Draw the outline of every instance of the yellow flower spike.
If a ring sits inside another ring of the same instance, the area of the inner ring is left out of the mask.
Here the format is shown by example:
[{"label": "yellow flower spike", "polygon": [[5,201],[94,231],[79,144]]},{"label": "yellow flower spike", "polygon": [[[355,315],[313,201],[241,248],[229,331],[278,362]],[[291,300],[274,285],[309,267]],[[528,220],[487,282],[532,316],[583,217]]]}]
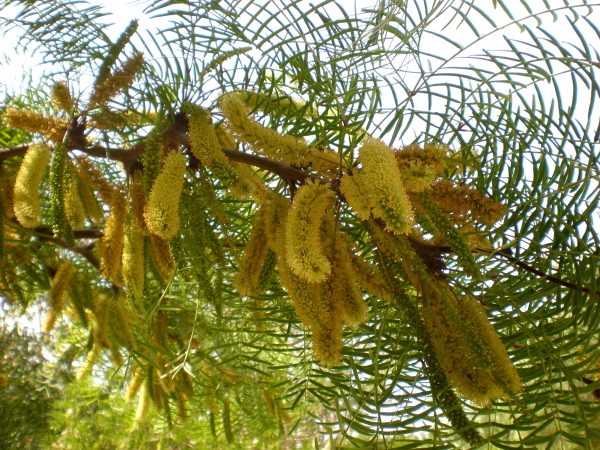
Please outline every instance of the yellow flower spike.
[{"label": "yellow flower spike", "polygon": [[169,280],[175,268],[175,264],[172,258],[167,240],[165,240],[151,233],[148,237],[149,246],[152,257],[162,277],[165,281]]},{"label": "yellow flower spike", "polygon": [[126,60],[120,68],[115,70],[112,74],[106,76],[95,85],[88,104],[88,109],[92,109],[106,105],[107,102],[116,96],[125,89],[131,86],[135,78],[141,71],[145,63],[144,58],[142,53],[136,52]]},{"label": "yellow flower spike", "polygon": [[373,296],[381,299],[385,301],[391,301],[391,296],[381,273],[378,267],[366,261],[359,256],[352,254],[350,256],[350,269],[349,278],[357,281],[360,286],[367,292]]},{"label": "yellow flower spike", "polygon": [[397,234],[405,234],[409,233],[414,222],[412,208],[401,179],[401,175],[395,160],[392,149],[378,139],[367,138],[360,150],[360,161],[363,167],[362,177],[373,216],[384,220],[387,229]]},{"label": "yellow flower spike", "polygon": [[266,258],[268,250],[267,239],[265,232],[265,216],[264,211],[260,211],[252,226],[252,230],[247,242],[239,265],[238,272],[234,280],[233,285],[240,293],[241,296],[252,296],[257,294],[257,286],[261,274],[261,270]]},{"label": "yellow flower spike", "polygon": [[101,348],[109,349],[112,347],[110,338],[109,337],[109,320],[111,309],[111,298],[104,294],[100,294],[95,299],[92,325],[94,336],[94,345],[95,345]]},{"label": "yellow flower spike", "polygon": [[440,144],[425,144],[424,148],[422,148],[417,144],[412,144],[395,151],[394,154],[397,162],[401,169],[412,162],[416,162],[422,165],[429,166],[437,176],[443,175],[448,166],[450,149],[446,145]]},{"label": "yellow flower spike", "polygon": [[400,171],[403,183],[407,191],[412,192],[419,193],[430,187],[437,177],[436,173],[433,166],[424,164],[417,160],[411,160],[407,165],[400,167]]},{"label": "yellow flower spike", "polygon": [[39,193],[41,180],[50,160],[51,152],[49,148],[42,144],[32,146],[28,149],[21,165],[15,181],[13,202],[15,215],[17,219],[24,228],[34,228],[40,224],[40,217],[41,213],[39,203]]},{"label": "yellow flower spike", "polygon": [[5,115],[9,127],[18,128],[35,133],[39,133],[54,142],[61,142],[67,130],[67,123],[63,120],[53,116],[49,116],[31,111],[14,109],[15,108],[6,108]]},{"label": "yellow flower spike", "polygon": [[190,115],[188,120],[190,144],[194,156],[210,169],[215,176],[227,184],[229,184],[236,181],[237,175],[235,171],[230,164],[229,160],[222,151],[218,136],[212,123],[210,113],[205,109],[187,102],[182,105],[182,110]]},{"label": "yellow flower spike", "polygon": [[67,176],[67,183],[65,191],[65,211],[67,219],[72,228],[78,228],[84,225],[85,221],[85,214],[84,207],[80,193],[80,188],[77,173],[70,166]]},{"label": "yellow flower spike", "polygon": [[361,220],[368,220],[371,213],[371,208],[365,193],[365,188],[362,184],[362,178],[359,172],[353,169],[352,175],[345,174],[341,179],[340,186],[340,190],[346,199],[348,203],[356,215]]},{"label": "yellow flower spike", "polygon": [[76,380],[79,382],[85,381],[91,374],[93,368],[100,358],[102,351],[99,347],[95,346],[88,353],[84,365],[80,369],[76,376]]},{"label": "yellow flower spike", "polygon": [[67,113],[71,113],[74,109],[74,102],[70,92],[66,83],[61,81],[55,83],[52,87],[52,99],[53,107],[58,111],[62,111]]},{"label": "yellow flower spike", "polygon": [[279,255],[280,251],[285,251],[285,248],[278,248],[280,241],[278,238],[278,234],[279,230],[285,227],[285,221],[289,210],[290,204],[286,198],[278,194],[268,191],[263,207],[265,210],[265,230],[267,237],[267,241],[269,248]]},{"label": "yellow flower spike", "polygon": [[67,290],[68,285],[75,272],[75,269],[69,261],[61,261],[53,278],[48,297],[49,310],[43,329],[43,333],[49,333],[54,327],[56,320],[61,313],[64,307],[64,302],[63,298]]},{"label": "yellow flower spike", "polygon": [[144,191],[143,176],[137,171],[131,176],[130,194],[131,202],[130,200],[131,207],[132,221],[142,237],[148,235],[148,231],[146,227],[145,220],[143,215],[146,207],[146,196]]},{"label": "yellow flower spike", "polygon": [[111,206],[110,215],[106,221],[100,248],[100,264],[102,273],[113,283],[118,286],[122,285],[122,255],[124,243],[124,225],[126,213],[126,204],[125,199],[119,192],[111,200]]},{"label": "yellow flower spike", "polygon": [[313,345],[313,349],[315,357],[324,367],[331,367],[339,364],[341,357],[341,351],[343,347],[342,334],[342,324],[341,323],[331,323],[315,326],[311,328],[312,332]]},{"label": "yellow flower spike", "polygon": [[222,123],[221,126],[217,127],[215,131],[220,147],[231,149],[236,149],[237,144],[235,139],[231,133],[227,129]]},{"label": "yellow flower spike", "polygon": [[112,330],[120,342],[130,351],[134,350],[135,344],[135,336],[131,328],[132,320],[131,314],[122,298],[118,298],[112,305],[112,314],[111,319]]},{"label": "yellow flower spike", "polygon": [[333,204],[334,194],[327,186],[309,180],[306,184],[300,187],[296,193],[294,200],[286,221],[286,249],[288,262],[293,272],[311,283],[321,282],[327,279],[331,269],[330,265],[321,248],[319,231],[324,214],[327,208]]},{"label": "yellow flower spike", "polygon": [[150,409],[151,403],[150,389],[152,388],[151,383],[146,373],[146,375],[140,390],[140,395],[136,412],[135,421],[139,426],[140,421],[141,422],[145,420]]},{"label": "yellow flower spike", "polygon": [[252,167],[242,163],[234,162],[231,164],[237,175],[236,179],[229,186],[230,192],[236,199],[241,201],[253,199],[259,202],[265,198],[267,189],[263,182]]},{"label": "yellow flower spike", "polygon": [[219,104],[221,111],[227,120],[228,129],[240,140],[248,144],[256,152],[289,164],[294,163],[302,165],[306,163],[305,157],[310,153],[308,145],[304,139],[281,135],[278,131],[265,127],[250,116],[250,110],[245,102],[246,93],[240,92],[223,95],[219,100]]},{"label": "yellow flower spike", "polygon": [[10,219],[15,218],[14,203],[15,188],[16,180],[16,176],[8,173],[0,166],[0,200],[3,206],[4,212],[4,216]]},{"label": "yellow flower spike", "polygon": [[459,311],[464,321],[472,324],[490,354],[492,361],[492,373],[496,381],[504,392],[505,397],[513,395],[522,390],[522,383],[519,376],[506,351],[505,347],[502,343],[496,331],[489,321],[486,312],[478,301],[470,295],[466,295],[461,297],[458,303]]},{"label": "yellow flower spike", "polygon": [[137,366],[135,369],[134,374],[130,380],[128,388],[126,392],[126,396],[125,397],[127,401],[131,401],[136,397],[139,390],[143,383],[147,371],[140,366]]},{"label": "yellow flower spike", "polygon": [[134,290],[140,295],[143,292],[145,275],[144,264],[144,245],[143,234],[133,215],[131,208],[126,215],[123,255],[122,254],[123,276],[125,285]]},{"label": "yellow flower spike", "polygon": [[147,227],[154,234],[164,239],[169,239],[175,236],[179,229],[179,202],[184,182],[184,177],[186,169],[186,156],[180,153],[173,152],[168,155],[161,171],[156,179],[148,200],[147,210],[144,215]]}]

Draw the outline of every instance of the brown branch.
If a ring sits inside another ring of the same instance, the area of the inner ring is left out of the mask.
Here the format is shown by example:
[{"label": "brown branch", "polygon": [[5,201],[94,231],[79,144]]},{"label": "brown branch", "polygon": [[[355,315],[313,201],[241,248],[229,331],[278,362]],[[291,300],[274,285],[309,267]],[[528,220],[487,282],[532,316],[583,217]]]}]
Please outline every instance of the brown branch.
[{"label": "brown branch", "polygon": [[593,292],[589,288],[581,287],[548,274],[540,270],[534,268],[520,261],[503,250],[495,251],[480,249],[475,249],[482,253],[492,254],[494,256],[502,256],[518,267],[524,270],[550,282],[572,290],[580,291],[592,295],[600,296],[600,291]]},{"label": "brown branch", "polygon": [[100,270],[100,265],[97,259],[91,250],[94,248],[94,242],[88,246],[84,247],[72,247],[67,244],[64,240],[56,238],[50,237],[41,237],[39,241],[51,242],[61,247],[75,252],[80,254],[86,258],[93,266]]}]

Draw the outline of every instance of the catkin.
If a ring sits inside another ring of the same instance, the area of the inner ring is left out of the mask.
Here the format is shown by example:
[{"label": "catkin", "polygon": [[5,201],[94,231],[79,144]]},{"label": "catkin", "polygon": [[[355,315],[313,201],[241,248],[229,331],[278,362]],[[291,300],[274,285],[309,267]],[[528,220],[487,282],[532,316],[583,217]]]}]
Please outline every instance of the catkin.
[{"label": "catkin", "polygon": [[144,266],[144,244],[143,235],[133,215],[131,208],[126,215],[125,228],[124,244],[122,260],[124,281],[127,286],[135,291],[139,295],[143,292],[145,273]]},{"label": "catkin", "polygon": [[319,229],[321,225],[322,218],[326,210],[333,203],[333,192],[326,187],[310,180],[298,190],[287,218],[286,229],[286,242],[287,260],[294,273],[310,282],[320,282],[325,280],[330,272],[330,265],[322,250],[320,243]]},{"label": "catkin", "polygon": [[410,232],[414,220],[411,205],[402,183],[402,179],[391,148],[378,139],[367,138],[360,150],[360,155],[359,159],[363,167],[362,175],[369,204],[374,217],[383,219],[387,228],[397,234],[406,234]]},{"label": "catkin", "polygon": [[61,261],[53,278],[50,290],[48,296],[49,309],[43,329],[43,333],[49,333],[54,327],[56,320],[61,313],[64,307],[64,303],[63,298],[66,292],[69,283],[72,277],[75,272],[74,268],[69,261]]},{"label": "catkin", "polygon": [[144,216],[149,231],[164,239],[169,239],[177,234],[179,227],[179,201],[184,181],[184,176],[186,168],[186,159],[184,154],[173,152],[167,156],[162,170],[156,179],[149,197],[147,210]]},{"label": "catkin", "polygon": [[221,145],[217,134],[211,120],[210,113],[205,109],[186,102],[182,105],[182,109],[190,115],[189,120],[189,135],[191,148],[194,155],[198,159],[211,170],[214,175],[228,185],[236,181],[238,177],[237,173],[221,149]]},{"label": "catkin", "polygon": [[64,239],[71,248],[76,246],[71,225],[67,216],[66,207],[66,195],[68,186],[67,169],[69,163],[68,151],[65,145],[61,143],[57,143],[53,154],[49,180],[50,190],[50,214],[53,230],[55,237]]},{"label": "catkin", "polygon": [[15,216],[23,227],[29,228],[33,228],[39,225],[41,213],[39,203],[39,191],[42,178],[51,156],[51,152],[49,148],[42,144],[37,144],[29,148],[22,162],[15,182],[13,199]]},{"label": "catkin", "polygon": [[58,111],[62,111],[67,113],[71,113],[74,108],[74,102],[70,92],[66,83],[61,81],[55,83],[52,87],[52,99],[53,107]]},{"label": "catkin", "polygon": [[361,220],[368,220],[372,211],[365,194],[365,188],[362,184],[362,179],[358,171],[352,171],[352,175],[345,174],[341,179],[340,186],[340,190],[357,217]]},{"label": "catkin", "polygon": [[80,193],[81,189],[80,189],[78,176],[74,168],[70,162],[67,169],[67,177],[65,195],[65,211],[67,219],[72,228],[78,228],[84,225],[85,219],[85,211]]},{"label": "catkin", "polygon": [[136,52],[125,61],[121,67],[105,77],[96,84],[90,98],[88,109],[92,109],[100,106],[104,106],[110,100],[119,94],[123,90],[131,85],[136,76],[140,73],[143,68],[145,61],[142,53]]},{"label": "catkin", "polygon": [[235,288],[239,291],[241,296],[250,296],[257,295],[258,291],[257,287],[261,273],[262,268],[266,259],[268,250],[267,239],[265,232],[265,215],[263,210],[254,221],[252,227],[252,231],[248,240],[239,265],[238,271],[233,284]]},{"label": "catkin", "polygon": [[53,116],[47,116],[43,114],[25,110],[20,110],[12,108],[6,108],[5,115],[9,127],[17,128],[34,133],[39,133],[50,140],[56,142],[61,142],[67,130],[67,125],[65,121]]}]

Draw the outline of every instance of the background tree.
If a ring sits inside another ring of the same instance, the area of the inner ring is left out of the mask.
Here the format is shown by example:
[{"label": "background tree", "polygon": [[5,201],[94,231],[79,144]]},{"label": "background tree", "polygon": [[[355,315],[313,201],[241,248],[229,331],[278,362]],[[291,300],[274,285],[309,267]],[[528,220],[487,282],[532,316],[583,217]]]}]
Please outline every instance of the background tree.
[{"label": "background tree", "polygon": [[[43,296],[49,308],[43,330],[49,334],[61,319],[86,336],[77,379],[87,380],[100,362],[128,380],[128,397],[139,397],[135,421],[142,424],[152,404],[172,426],[185,425],[191,410],[206,418],[215,437],[234,445],[259,444],[307,427],[318,403],[333,414],[318,413],[323,430],[338,447],[423,448],[466,445],[511,448],[598,447],[597,407],[593,402],[597,360],[598,180],[596,97],[597,36],[590,5],[546,4],[536,12],[524,0],[516,7],[494,1],[494,17],[468,1],[381,2],[358,11],[333,3],[147,1],[147,13],[170,18],[170,25],[139,40],[134,20],[114,43],[105,35],[101,8],[78,2],[6,2],[2,25],[22,27],[22,46],[32,45],[56,69],[37,89],[6,99],[3,159],[4,259],[2,274],[3,295],[15,304],[26,305]],[[522,29],[518,39],[503,38],[508,51],[472,51],[490,35],[513,23]],[[544,17],[562,21],[573,34],[566,45],[542,28]],[[456,27],[470,43],[448,38]]]}]

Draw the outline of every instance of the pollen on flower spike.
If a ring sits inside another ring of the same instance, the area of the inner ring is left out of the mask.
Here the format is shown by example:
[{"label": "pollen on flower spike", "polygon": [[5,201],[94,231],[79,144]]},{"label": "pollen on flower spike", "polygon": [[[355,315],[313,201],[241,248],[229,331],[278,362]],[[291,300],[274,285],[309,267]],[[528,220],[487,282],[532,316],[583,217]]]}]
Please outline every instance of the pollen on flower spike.
[{"label": "pollen on flower spike", "polygon": [[288,262],[292,271],[309,282],[320,282],[325,280],[331,272],[331,265],[324,254],[320,241],[319,230],[325,210],[332,204],[333,192],[327,186],[309,181],[297,191],[291,210],[288,215],[286,229],[286,247]]},{"label": "pollen on flower spike", "polygon": [[148,200],[148,207],[147,211],[144,215],[148,229],[153,233],[165,239],[169,239],[175,235],[179,228],[179,201],[184,181],[184,176],[186,168],[186,158],[184,154],[173,152],[167,156],[163,169],[156,179]]},{"label": "pollen on flower spike", "polygon": [[414,221],[413,217],[412,206],[403,185],[401,175],[391,148],[378,139],[368,138],[360,149],[360,161],[363,166],[362,176],[368,200],[374,216],[384,220],[387,228],[397,234],[407,234],[410,230]]}]

